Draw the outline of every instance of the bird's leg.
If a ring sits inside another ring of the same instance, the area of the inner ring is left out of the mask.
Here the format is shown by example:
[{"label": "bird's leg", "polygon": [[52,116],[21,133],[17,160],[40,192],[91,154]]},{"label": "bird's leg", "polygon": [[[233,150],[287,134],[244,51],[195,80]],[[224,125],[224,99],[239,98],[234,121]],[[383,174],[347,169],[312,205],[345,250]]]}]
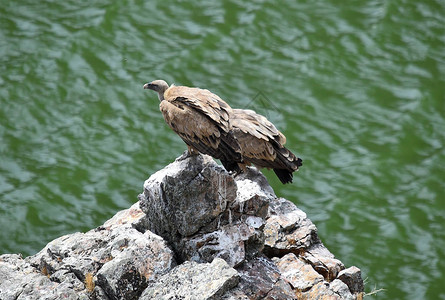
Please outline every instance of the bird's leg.
[{"label": "bird's leg", "polygon": [[233,175],[233,177],[236,177],[241,174],[246,172],[247,169],[246,164],[242,163],[238,163],[238,168],[239,166],[238,170],[230,172],[230,175]]},{"label": "bird's leg", "polygon": [[177,160],[184,160],[190,157],[194,157],[199,155],[200,153],[194,147],[187,145],[187,150],[183,152],[183,153],[179,158],[178,156]]},{"label": "bird's leg", "polygon": [[230,176],[234,177],[234,178],[243,173],[243,171],[241,170],[237,170],[239,171],[230,171],[228,172]]},{"label": "bird's leg", "polygon": [[199,150],[198,152],[194,147],[187,145],[188,150],[187,148],[188,155],[186,156],[194,156],[199,154]]}]

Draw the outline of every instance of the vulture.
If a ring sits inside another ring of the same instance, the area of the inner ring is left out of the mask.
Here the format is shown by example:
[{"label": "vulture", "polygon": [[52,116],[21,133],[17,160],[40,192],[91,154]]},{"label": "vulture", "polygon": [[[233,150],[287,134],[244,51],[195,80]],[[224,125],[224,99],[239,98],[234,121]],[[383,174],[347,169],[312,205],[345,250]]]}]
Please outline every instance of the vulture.
[{"label": "vulture", "polygon": [[158,97],[160,101],[160,109],[166,122],[171,129],[176,132],[187,145],[189,154],[200,152],[220,160],[226,170],[240,173],[246,166],[252,164],[259,168],[272,168],[282,183],[291,183],[293,177],[292,173],[302,165],[302,160],[284,147],[286,140],[285,136],[269,121],[263,116],[258,114],[251,110],[239,109],[233,109],[223,100],[218,96],[205,89],[169,85],[163,80],[156,80],[144,85],[144,89],[150,89],[158,93]]},{"label": "vulture", "polygon": [[283,184],[291,183],[293,178],[293,172],[298,170],[302,164],[302,160],[294,155],[291,151],[284,147],[286,140],[285,136],[265,117],[256,113],[252,110],[240,109],[233,109],[230,116],[231,130],[240,145],[243,162],[240,167],[244,169],[246,164],[252,164],[259,168],[265,168],[272,169]]},{"label": "vulture", "polygon": [[187,145],[189,154],[193,154],[199,152],[209,155],[220,160],[227,171],[241,172],[238,163],[242,163],[241,148],[230,130],[229,114],[231,114],[232,108],[218,96],[205,89],[193,88],[182,86],[170,86],[163,80],[156,80],[144,85],[144,89],[150,89],[157,92],[160,103],[160,109],[166,122],[171,129],[176,132]]}]

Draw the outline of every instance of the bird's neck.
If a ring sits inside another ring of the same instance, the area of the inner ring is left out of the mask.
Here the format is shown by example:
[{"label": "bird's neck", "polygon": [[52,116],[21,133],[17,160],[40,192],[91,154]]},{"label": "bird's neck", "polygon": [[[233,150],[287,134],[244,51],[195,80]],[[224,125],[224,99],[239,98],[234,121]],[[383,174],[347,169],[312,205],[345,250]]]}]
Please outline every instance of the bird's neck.
[{"label": "bird's neck", "polygon": [[158,97],[160,101],[161,101],[165,100],[164,95],[166,91],[170,88],[174,86],[173,83],[169,88],[168,85],[163,89],[160,91],[158,91]]}]

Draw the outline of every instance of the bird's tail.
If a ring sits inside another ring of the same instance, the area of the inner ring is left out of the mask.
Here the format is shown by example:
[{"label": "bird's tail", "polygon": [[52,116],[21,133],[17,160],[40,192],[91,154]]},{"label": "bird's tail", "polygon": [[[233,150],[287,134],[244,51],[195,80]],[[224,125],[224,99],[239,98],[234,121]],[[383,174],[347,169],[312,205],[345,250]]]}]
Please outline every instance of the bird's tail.
[{"label": "bird's tail", "polygon": [[277,156],[275,160],[276,162],[278,161],[284,167],[280,168],[275,168],[273,169],[275,173],[280,180],[283,184],[292,183],[293,177],[293,172],[298,170],[301,165],[302,167],[302,159],[294,155],[291,151],[284,147],[280,147],[282,148],[277,149]]},{"label": "bird's tail", "polygon": [[235,161],[226,160],[222,158],[220,160],[225,169],[229,172],[236,172],[237,174],[241,173],[241,170],[237,162]]},{"label": "bird's tail", "polygon": [[289,171],[297,171],[302,164],[302,159],[294,155],[291,151],[284,147],[277,149],[277,159],[275,160],[279,160]]},{"label": "bird's tail", "polygon": [[279,179],[283,184],[290,183],[292,183],[293,177],[293,176],[292,172],[287,170],[288,169],[273,169],[273,170]]}]

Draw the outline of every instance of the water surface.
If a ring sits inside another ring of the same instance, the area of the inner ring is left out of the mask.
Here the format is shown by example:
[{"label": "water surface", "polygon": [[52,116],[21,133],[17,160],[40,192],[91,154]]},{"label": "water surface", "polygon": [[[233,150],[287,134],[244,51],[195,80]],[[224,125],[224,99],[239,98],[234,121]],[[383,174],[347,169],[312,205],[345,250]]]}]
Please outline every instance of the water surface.
[{"label": "water surface", "polygon": [[418,2],[406,0],[384,1],[290,1],[278,5],[264,1],[179,2],[157,1],[67,1],[59,2],[22,0],[0,5],[0,227],[0,253],[34,254],[55,237],[79,231],[86,231],[101,224],[116,212],[134,203],[145,179],[185,151],[185,144],[164,124],[155,94],[142,89],[143,83],[155,79],[164,79],[171,83],[209,88],[235,107],[254,109],[271,119],[287,137],[289,148],[304,159],[304,165],[291,185],[281,185],[272,172],[265,172],[276,193],[296,203],[314,222],[324,243],[344,264],[359,266],[367,279],[366,290],[385,289],[377,294],[378,299],[445,299],[445,196],[445,3],[439,0]]}]

